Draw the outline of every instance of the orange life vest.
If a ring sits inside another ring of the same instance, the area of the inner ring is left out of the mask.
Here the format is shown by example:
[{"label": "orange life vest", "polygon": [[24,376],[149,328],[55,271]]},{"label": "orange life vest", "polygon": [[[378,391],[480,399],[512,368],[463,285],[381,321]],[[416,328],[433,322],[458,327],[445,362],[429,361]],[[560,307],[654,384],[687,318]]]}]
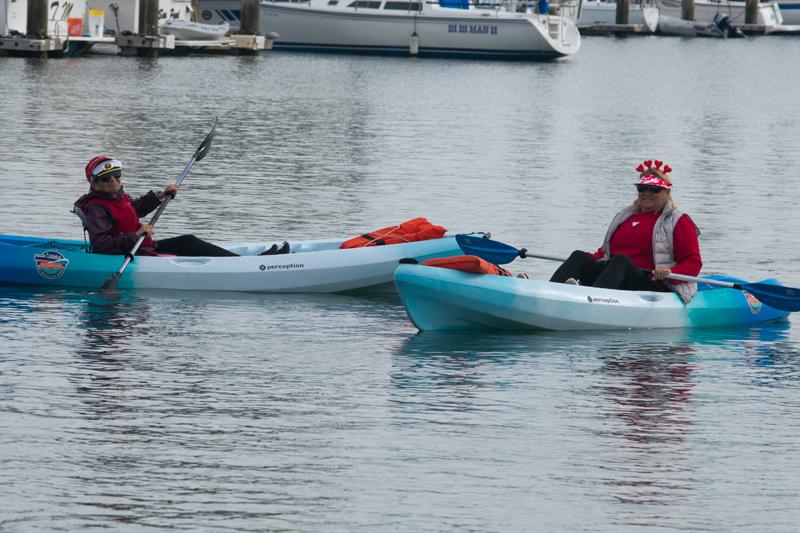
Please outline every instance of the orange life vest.
[{"label": "orange life vest", "polygon": [[343,243],[339,248],[346,249],[380,245],[386,245],[420,241],[439,238],[443,237],[448,230],[444,227],[431,224],[425,217],[420,217],[402,223],[396,226],[392,226],[373,231],[348,240]]},{"label": "orange life vest", "polygon": [[477,256],[470,255],[455,256],[429,259],[423,262],[421,265],[458,270],[466,272],[507,276],[513,276],[510,272]]}]

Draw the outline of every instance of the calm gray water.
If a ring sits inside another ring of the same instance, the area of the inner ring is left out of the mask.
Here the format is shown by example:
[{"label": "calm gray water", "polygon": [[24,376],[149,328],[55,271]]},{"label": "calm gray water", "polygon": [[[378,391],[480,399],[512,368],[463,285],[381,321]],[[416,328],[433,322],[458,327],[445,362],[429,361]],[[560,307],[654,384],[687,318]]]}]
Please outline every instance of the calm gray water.
[{"label": "calm gray water", "polygon": [[[0,532],[111,530],[124,531],[797,531],[800,513],[800,328],[792,321],[750,329],[549,334],[417,334],[396,298],[140,291],[105,300],[91,291],[55,291],[0,287]],[[128,192],[140,193],[173,180],[218,115],[221,123],[210,156],[196,165],[156,229],[161,238],[191,231],[212,240],[298,239],[353,235],[422,215],[455,231],[491,230],[495,238],[553,255],[599,246],[611,215],[633,198],[634,167],[644,158],[662,158],[674,168],[675,198],[701,227],[705,271],[755,280],[773,276],[800,287],[797,209],[799,39],[761,38],[738,41],[587,38],[578,56],[557,63],[529,64],[269,54],[254,58],[218,57],[140,59],[102,58],[51,60],[0,59],[0,233],[80,237],[80,226],[69,206],[86,188],[82,167],[91,156],[105,152],[125,161]],[[530,259],[513,267],[547,277],[556,265]]]}]

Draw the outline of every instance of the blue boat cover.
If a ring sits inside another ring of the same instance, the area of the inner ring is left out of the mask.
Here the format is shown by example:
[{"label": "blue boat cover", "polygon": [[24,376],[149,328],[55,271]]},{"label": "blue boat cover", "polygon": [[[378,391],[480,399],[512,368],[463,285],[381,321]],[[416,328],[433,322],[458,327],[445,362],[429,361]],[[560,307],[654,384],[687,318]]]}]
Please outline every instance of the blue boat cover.
[{"label": "blue boat cover", "polygon": [[441,7],[463,9],[469,9],[469,0],[439,0],[439,4]]}]

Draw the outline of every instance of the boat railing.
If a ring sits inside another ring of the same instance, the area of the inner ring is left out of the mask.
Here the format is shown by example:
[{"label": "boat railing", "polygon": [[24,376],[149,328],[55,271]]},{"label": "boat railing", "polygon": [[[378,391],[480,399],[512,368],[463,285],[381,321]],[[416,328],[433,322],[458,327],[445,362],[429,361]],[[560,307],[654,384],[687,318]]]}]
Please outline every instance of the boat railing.
[{"label": "boat railing", "polygon": [[580,15],[581,0],[561,0],[550,5],[555,12],[555,13],[568,20],[575,22],[577,22]]},{"label": "boat railing", "polygon": [[[472,8],[523,13],[539,13],[541,6],[540,1],[502,0],[498,1],[476,0],[426,0],[425,4],[430,5],[434,5],[446,8],[463,9],[468,9]],[[581,0],[563,0],[550,3],[549,14],[556,14],[573,21],[577,20]]]}]

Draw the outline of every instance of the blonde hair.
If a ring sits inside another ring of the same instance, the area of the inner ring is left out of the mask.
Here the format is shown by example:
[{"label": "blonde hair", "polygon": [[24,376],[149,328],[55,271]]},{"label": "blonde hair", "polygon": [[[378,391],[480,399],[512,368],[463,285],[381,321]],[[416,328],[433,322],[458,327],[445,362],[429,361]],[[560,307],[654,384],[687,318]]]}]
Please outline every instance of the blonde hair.
[{"label": "blonde hair", "polygon": [[[651,168],[641,173],[639,177],[641,178],[647,175],[655,175],[672,186],[671,178],[667,174],[660,170],[655,168]],[[673,199],[671,195],[671,189],[667,189],[667,198],[665,202],[661,207],[662,210],[668,203],[674,208],[677,208],[677,204]],[[632,206],[636,212],[640,211],[638,195],[632,204]]]}]

